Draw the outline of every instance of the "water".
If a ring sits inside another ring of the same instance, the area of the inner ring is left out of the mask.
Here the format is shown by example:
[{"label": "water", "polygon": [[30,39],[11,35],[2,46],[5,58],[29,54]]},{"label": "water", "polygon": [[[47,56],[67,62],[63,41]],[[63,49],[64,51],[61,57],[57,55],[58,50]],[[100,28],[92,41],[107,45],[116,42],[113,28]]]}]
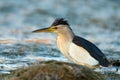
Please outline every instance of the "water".
[{"label": "water", "polygon": [[[59,51],[56,46],[55,41],[56,35],[54,34],[45,33],[37,34],[33,34],[30,32],[34,30],[40,28],[47,27],[51,24],[56,17],[63,17],[67,19],[68,19],[69,23],[70,23],[71,27],[76,34],[85,38],[96,44],[100,49],[104,52],[108,59],[119,60],[120,60],[120,22],[119,24],[120,18],[120,1],[118,0],[95,0],[97,1],[89,0],[74,0],[76,1],[70,0],[18,0],[0,0],[0,74],[9,74],[10,70],[14,70],[19,68],[21,67],[28,66],[29,64],[44,60],[52,60],[50,59],[66,61],[71,62],[63,56]],[[105,72],[106,71],[115,70],[115,67],[112,67],[112,69],[100,69],[97,71],[101,70]],[[120,74],[120,69],[118,66],[118,72],[115,72],[115,74]]]}]

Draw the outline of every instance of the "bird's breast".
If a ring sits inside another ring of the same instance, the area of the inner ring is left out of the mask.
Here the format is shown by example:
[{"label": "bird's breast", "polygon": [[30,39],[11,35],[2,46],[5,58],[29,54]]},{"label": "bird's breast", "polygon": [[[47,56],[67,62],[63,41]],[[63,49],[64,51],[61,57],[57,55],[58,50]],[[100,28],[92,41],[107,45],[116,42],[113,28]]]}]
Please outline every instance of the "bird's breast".
[{"label": "bird's breast", "polygon": [[64,38],[58,36],[57,39],[57,45],[59,49],[61,52],[62,53],[67,57],[69,58],[69,54],[68,53],[69,49],[70,41]]}]

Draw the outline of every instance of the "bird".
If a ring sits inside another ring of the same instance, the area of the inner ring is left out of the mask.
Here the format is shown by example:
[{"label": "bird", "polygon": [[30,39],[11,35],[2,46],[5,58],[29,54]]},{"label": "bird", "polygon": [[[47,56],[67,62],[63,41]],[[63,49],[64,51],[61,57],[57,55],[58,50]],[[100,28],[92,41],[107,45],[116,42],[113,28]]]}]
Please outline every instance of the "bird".
[{"label": "bird", "polygon": [[70,26],[68,22],[65,18],[56,18],[50,26],[46,28],[38,29],[31,32],[36,33],[45,32],[56,33],[57,35],[56,42],[58,47],[60,51],[64,55],[70,60],[79,65],[85,66],[90,68],[103,67],[107,67],[111,65],[109,61],[108,61],[106,57],[103,53],[96,45],[84,38],[77,36],[73,31]]}]

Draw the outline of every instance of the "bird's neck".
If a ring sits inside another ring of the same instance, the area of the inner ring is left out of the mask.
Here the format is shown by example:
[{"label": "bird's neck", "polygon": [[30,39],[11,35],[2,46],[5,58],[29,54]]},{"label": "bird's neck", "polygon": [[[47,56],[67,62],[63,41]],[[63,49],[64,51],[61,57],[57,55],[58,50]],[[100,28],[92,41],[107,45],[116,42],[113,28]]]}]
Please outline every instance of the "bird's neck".
[{"label": "bird's neck", "polygon": [[57,42],[63,44],[67,44],[72,41],[74,37],[74,33],[70,30],[68,30],[61,33],[58,33],[57,40]]},{"label": "bird's neck", "polygon": [[64,55],[68,57],[68,55],[67,55],[69,50],[68,50],[71,42],[72,42],[74,35],[75,34],[71,32],[69,33],[65,33],[67,32],[63,33],[59,33],[57,37],[57,45],[60,50]]}]

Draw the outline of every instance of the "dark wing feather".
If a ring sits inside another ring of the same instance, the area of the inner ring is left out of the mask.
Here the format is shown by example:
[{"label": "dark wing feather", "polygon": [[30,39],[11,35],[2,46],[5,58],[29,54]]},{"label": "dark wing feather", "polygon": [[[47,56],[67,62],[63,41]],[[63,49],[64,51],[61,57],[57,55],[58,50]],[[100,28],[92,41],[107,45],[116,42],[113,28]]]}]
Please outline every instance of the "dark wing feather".
[{"label": "dark wing feather", "polygon": [[103,53],[102,53],[100,49],[98,48],[92,43],[80,37],[76,36],[75,36],[73,40],[73,44],[74,43],[79,46],[82,47],[88,51],[92,57],[93,57],[100,62],[99,63],[99,64],[105,67],[108,67],[110,64]]}]

